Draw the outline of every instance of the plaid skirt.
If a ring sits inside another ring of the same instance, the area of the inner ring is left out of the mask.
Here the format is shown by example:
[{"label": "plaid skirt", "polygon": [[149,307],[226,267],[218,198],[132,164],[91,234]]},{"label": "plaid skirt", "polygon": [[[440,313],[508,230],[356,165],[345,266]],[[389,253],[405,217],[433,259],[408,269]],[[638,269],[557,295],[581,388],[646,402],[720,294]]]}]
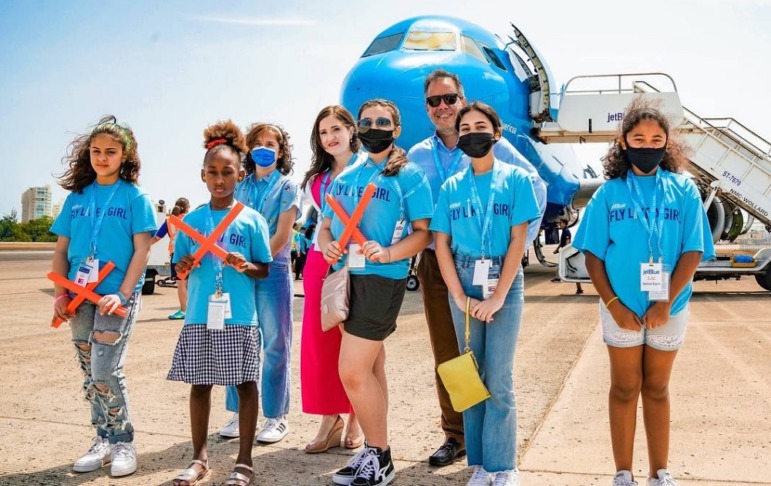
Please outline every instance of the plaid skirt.
[{"label": "plaid skirt", "polygon": [[183,325],[173,357],[171,368],[167,376],[168,380],[181,381],[193,385],[214,385],[229,386],[251,381],[259,382],[261,338],[257,326],[226,325],[224,330],[208,331],[205,325]]}]

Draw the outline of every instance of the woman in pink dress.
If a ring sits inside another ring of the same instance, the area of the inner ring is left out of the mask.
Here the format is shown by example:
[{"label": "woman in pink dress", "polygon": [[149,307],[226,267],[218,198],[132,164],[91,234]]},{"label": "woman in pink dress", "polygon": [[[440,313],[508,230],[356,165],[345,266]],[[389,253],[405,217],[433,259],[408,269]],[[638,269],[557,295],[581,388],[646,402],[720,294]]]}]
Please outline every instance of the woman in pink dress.
[{"label": "woman in pink dress", "polygon": [[[338,374],[338,360],[342,334],[338,328],[325,332],[321,329],[320,301],[322,284],[330,267],[317,247],[317,232],[314,232],[312,245],[308,252],[303,274],[303,286],[305,295],[300,360],[302,407],[304,413],[323,415],[317,436],[304,448],[307,453],[319,453],[340,445],[344,426],[341,414],[349,414],[348,428],[345,435],[344,447],[354,449],[363,445],[364,437]],[[335,177],[356,160],[360,146],[353,116],[343,106],[334,105],[321,109],[315,121],[311,137],[313,156],[311,167],[305,175],[301,185],[305,192],[307,201],[320,213],[326,193]]]}]

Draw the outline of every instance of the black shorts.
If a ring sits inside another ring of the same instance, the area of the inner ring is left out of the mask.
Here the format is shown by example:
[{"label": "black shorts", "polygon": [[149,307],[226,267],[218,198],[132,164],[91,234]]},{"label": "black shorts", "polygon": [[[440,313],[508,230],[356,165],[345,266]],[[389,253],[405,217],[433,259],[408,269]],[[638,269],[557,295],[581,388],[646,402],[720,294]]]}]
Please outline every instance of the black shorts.
[{"label": "black shorts", "polygon": [[175,263],[173,263],[173,259],[174,253],[170,253],[170,277],[175,280],[177,279],[177,273],[175,267]]},{"label": "black shorts", "polygon": [[348,318],[344,323],[344,332],[366,339],[376,341],[382,341],[396,330],[396,322],[405,294],[407,279],[393,279],[372,275],[350,275],[351,290],[350,301],[350,309]]}]

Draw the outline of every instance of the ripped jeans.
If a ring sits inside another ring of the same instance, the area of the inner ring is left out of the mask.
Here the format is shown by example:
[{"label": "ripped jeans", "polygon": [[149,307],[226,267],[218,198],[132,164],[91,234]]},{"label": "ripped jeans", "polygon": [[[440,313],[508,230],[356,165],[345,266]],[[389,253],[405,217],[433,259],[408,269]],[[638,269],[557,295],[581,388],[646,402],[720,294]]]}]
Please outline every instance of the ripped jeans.
[{"label": "ripped jeans", "polygon": [[83,389],[85,398],[91,405],[91,419],[99,437],[107,438],[111,444],[133,441],[134,429],[129,419],[128,408],[128,398],[123,371],[128,341],[135,323],[139,307],[139,292],[130,297],[127,307],[127,317],[123,318],[116,315],[100,315],[95,305],[89,302],[82,303],[70,323],[76,355],[84,375]]}]

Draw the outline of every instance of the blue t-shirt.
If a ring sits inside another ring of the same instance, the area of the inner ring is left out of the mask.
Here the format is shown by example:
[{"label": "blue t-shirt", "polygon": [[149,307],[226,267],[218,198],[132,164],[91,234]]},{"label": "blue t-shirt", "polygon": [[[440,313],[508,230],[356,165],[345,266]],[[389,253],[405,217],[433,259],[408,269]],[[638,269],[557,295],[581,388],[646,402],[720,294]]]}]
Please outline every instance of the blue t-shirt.
[{"label": "blue t-shirt", "polygon": [[[235,195],[236,199],[251,208],[259,212],[267,221],[270,238],[276,233],[279,218],[281,214],[295,208],[295,221],[302,215],[302,192],[297,184],[285,175],[281,174],[278,170],[274,170],[268,176],[258,179],[256,173],[249,176],[237,186]],[[275,260],[290,260],[291,240],[277,253]]]},{"label": "blue t-shirt", "polygon": [[[532,182],[526,173],[520,169],[496,160],[492,171],[476,176],[470,166],[460,173],[450,177],[441,187],[437,206],[429,228],[433,231],[448,234],[451,238],[451,249],[453,254],[480,257],[482,252],[482,226],[486,220],[489,197],[492,189],[492,204],[489,227],[485,239],[485,256],[504,257],[511,241],[511,228],[520,224],[540,219],[541,215],[533,189]],[[471,184],[475,184],[479,199],[475,203]]]},{"label": "blue t-shirt", "polygon": [[[101,217],[101,224],[96,236],[96,257],[99,261],[100,268],[111,260],[116,266],[95,289],[95,293],[102,295],[118,293],[134,253],[133,235],[146,232],[154,234],[157,228],[153,205],[148,195],[137,186],[122,179],[114,184],[108,185],[100,185],[95,182],[84,189],[82,193],[74,192],[68,195],[60,213],[52,226],[50,231],[60,236],[69,238],[68,257],[69,266],[68,279],[74,281],[79,267],[85,262],[91,253],[92,245],[93,229]],[[134,292],[140,291],[144,282],[144,272],[135,286]],[[92,212],[92,202],[96,207]]]},{"label": "blue t-shirt", "polygon": [[[365,161],[358,162],[342,171],[333,182],[329,192],[340,204],[350,217],[367,184],[371,181],[378,187],[365,212],[358,227],[367,240],[374,240],[384,247],[390,246],[397,225],[403,214],[405,225],[401,238],[405,237],[408,232],[409,222],[431,218],[433,210],[431,189],[422,170],[410,161],[402,167],[397,175],[388,177],[382,175],[382,170],[387,161],[383,161],[380,165],[376,164],[368,157]],[[372,274],[393,279],[402,279],[407,277],[409,266],[409,258],[384,264],[366,261],[364,268],[351,268],[351,274],[366,275]],[[322,213],[323,218],[332,218],[331,231],[334,239],[339,238],[345,228],[330,206],[326,204]],[[343,256],[334,267],[340,269],[345,263],[347,256]]]},{"label": "blue t-shirt", "polygon": [[[449,177],[463,170],[470,165],[471,160],[457,146],[452,149],[447,148],[442,139],[435,134],[413,146],[408,153],[408,158],[422,168],[430,183],[435,206],[438,199],[441,186]],[[547,204],[547,185],[539,175],[535,167],[517,151],[515,147],[503,137],[493,147],[493,154],[496,159],[524,170],[531,180],[537,201],[541,217],[532,221],[528,226],[527,239],[530,243],[537,237],[540,227],[541,220]],[[441,168],[437,167],[437,158]]]},{"label": "blue t-shirt", "polygon": [[[250,262],[268,263],[272,261],[270,249],[267,223],[261,215],[249,207],[244,208],[219,239],[218,245],[227,251],[240,253]],[[228,265],[223,265],[222,275],[223,283],[223,292],[230,294],[232,317],[225,320],[225,325],[257,325],[257,318],[255,300],[256,280]],[[216,262],[220,262],[219,258],[207,253],[200,262],[200,266],[191,271],[188,278],[188,305],[184,324],[203,324],[207,322],[209,297],[215,293],[216,272],[215,268]],[[185,216],[183,221],[205,236],[209,234],[230,210],[225,209],[211,211],[208,204],[198,208]],[[179,262],[184,256],[193,254],[200,247],[188,235],[180,231],[177,236],[174,251],[173,264]]]},{"label": "blue t-shirt", "polygon": [[[616,178],[605,182],[594,195],[586,208],[573,241],[573,247],[584,253],[590,252],[603,261],[612,287],[621,302],[639,317],[643,316],[652,303],[648,298],[648,293],[640,290],[640,264],[649,261],[648,231],[636,217],[636,211],[626,179]],[[630,171],[628,177],[635,177],[639,184],[643,197],[641,208],[650,215],[655,215],[656,222],[662,225],[661,238],[661,250],[663,254],[663,262],[671,273],[683,253],[691,251],[703,252],[702,261],[710,260],[715,256],[710,227],[698,190],[693,182],[685,176],[659,169],[661,181],[655,209],[651,212],[650,207],[656,185],[656,176],[634,176]],[[671,304],[671,314],[675,314],[684,309],[692,293],[692,283],[689,283]],[[652,244],[655,262],[659,257],[659,244],[653,239]]]}]

